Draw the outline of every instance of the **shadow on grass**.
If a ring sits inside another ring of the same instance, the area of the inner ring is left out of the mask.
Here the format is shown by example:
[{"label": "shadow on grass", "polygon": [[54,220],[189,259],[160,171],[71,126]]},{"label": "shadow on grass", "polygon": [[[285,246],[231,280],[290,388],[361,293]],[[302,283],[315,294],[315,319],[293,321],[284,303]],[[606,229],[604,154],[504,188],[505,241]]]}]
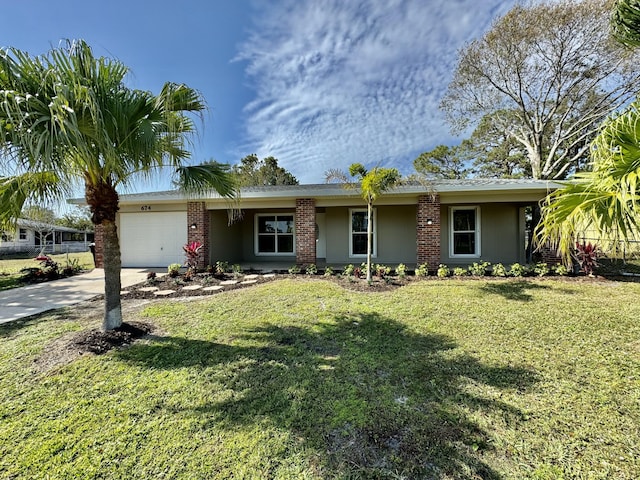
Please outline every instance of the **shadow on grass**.
[{"label": "shadow on grass", "polygon": [[551,287],[547,285],[523,280],[524,281],[516,281],[496,282],[486,283],[480,288],[483,292],[500,295],[509,300],[513,300],[525,302],[533,300],[533,297],[529,291],[536,290],[547,290]]},{"label": "shadow on grass", "polygon": [[122,360],[155,369],[200,368],[193,377],[198,388],[226,393],[219,400],[194,409],[166,406],[169,412],[189,412],[212,429],[234,429],[236,425],[259,424],[267,419],[278,428],[290,431],[314,452],[323,478],[469,478],[500,479],[500,475],[486,463],[483,456],[493,449],[494,437],[473,420],[472,416],[498,416],[512,422],[523,421],[521,411],[492,397],[473,393],[479,385],[502,389],[526,390],[536,381],[535,373],[526,369],[485,365],[472,356],[455,352],[456,345],[449,337],[433,334],[420,334],[410,331],[398,322],[374,314],[337,316],[335,323],[308,326],[269,326],[252,331],[236,339],[237,345],[173,337],[156,337],[148,344],[138,344],[114,354]]}]

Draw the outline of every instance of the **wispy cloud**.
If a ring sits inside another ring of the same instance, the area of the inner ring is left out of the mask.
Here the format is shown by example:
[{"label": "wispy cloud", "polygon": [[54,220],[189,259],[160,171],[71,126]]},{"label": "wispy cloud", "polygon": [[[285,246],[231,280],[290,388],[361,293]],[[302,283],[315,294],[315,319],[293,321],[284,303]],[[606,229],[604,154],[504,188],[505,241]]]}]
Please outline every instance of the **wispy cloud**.
[{"label": "wispy cloud", "polygon": [[275,156],[304,183],[323,181],[325,171],[331,168],[346,168],[354,161],[367,165],[395,165],[408,174],[412,169],[411,161],[421,152],[452,140],[438,105],[451,77],[458,49],[466,42],[482,34],[496,16],[507,12],[514,1],[451,0],[447,1],[393,0],[382,2],[375,0],[348,1],[338,0],[281,0],[258,7],[253,32],[240,48],[238,59],[246,61],[246,71],[255,91],[255,99],[245,108],[247,143],[239,147],[242,151]]}]

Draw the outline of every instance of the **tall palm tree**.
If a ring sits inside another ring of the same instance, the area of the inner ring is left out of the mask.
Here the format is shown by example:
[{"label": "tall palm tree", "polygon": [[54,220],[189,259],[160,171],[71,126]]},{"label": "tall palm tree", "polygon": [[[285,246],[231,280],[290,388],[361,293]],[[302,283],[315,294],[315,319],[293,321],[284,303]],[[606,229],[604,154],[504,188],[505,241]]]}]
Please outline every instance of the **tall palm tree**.
[{"label": "tall palm tree", "polygon": [[[371,280],[371,276],[373,224],[373,207],[374,203],[381,195],[395,186],[400,180],[401,175],[396,168],[389,168],[375,167],[368,171],[361,163],[355,163],[349,166],[349,173],[352,178],[355,177],[360,180],[360,191],[362,198],[367,202],[367,267],[366,278],[369,283]],[[331,170],[325,174],[327,181],[339,181],[343,183],[348,187],[352,186],[349,182],[348,176],[339,170]]]},{"label": "tall palm tree", "polygon": [[105,307],[103,330],[110,330],[122,325],[120,297],[120,252],[115,220],[119,205],[118,189],[132,185],[133,180],[150,176],[164,167],[170,168],[177,185],[187,192],[202,193],[213,189],[223,196],[232,197],[236,192],[227,166],[214,163],[193,166],[185,165],[190,154],[186,147],[195,127],[191,114],[201,114],[206,106],[199,93],[184,85],[166,83],[159,94],[127,88],[123,82],[129,69],[117,60],[94,56],[90,47],[83,41],[67,41],[65,45],[38,57],[13,48],[0,52],[0,149],[0,224],[9,224],[18,217],[26,202],[61,201],[83,186],[94,224],[102,227],[104,243]]}]

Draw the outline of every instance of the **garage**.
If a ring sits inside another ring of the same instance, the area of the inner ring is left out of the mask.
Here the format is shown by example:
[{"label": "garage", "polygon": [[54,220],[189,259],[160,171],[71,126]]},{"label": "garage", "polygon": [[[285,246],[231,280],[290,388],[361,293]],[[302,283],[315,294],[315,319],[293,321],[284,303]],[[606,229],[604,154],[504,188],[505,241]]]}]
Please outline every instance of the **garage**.
[{"label": "garage", "polygon": [[122,263],[122,267],[166,267],[172,263],[184,263],[184,252],[182,247],[187,243],[187,212],[139,212],[137,213],[120,213],[120,225],[119,232]]}]

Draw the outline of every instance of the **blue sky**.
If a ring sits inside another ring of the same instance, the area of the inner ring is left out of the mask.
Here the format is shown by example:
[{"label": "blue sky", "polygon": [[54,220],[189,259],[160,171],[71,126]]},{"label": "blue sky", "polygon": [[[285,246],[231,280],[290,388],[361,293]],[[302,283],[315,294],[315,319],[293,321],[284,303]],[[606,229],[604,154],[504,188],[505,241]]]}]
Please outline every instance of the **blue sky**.
[{"label": "blue sky", "polygon": [[[96,54],[118,58],[132,70],[128,86],[158,93],[164,81],[182,82],[201,91],[209,107],[193,149],[193,161],[215,160],[233,164],[249,153],[275,157],[303,183],[322,183],[328,168],[346,169],[355,161],[369,166],[396,166],[404,174],[412,173],[412,159],[440,144],[456,144],[437,106],[452,75],[458,48],[487,30],[493,19],[507,12],[515,2],[494,0],[188,0],[174,1],[21,0],[5,3],[0,21],[0,46],[17,48],[39,55],[58,45],[61,39],[86,39]],[[142,190],[156,189],[158,185],[141,186]]]}]

